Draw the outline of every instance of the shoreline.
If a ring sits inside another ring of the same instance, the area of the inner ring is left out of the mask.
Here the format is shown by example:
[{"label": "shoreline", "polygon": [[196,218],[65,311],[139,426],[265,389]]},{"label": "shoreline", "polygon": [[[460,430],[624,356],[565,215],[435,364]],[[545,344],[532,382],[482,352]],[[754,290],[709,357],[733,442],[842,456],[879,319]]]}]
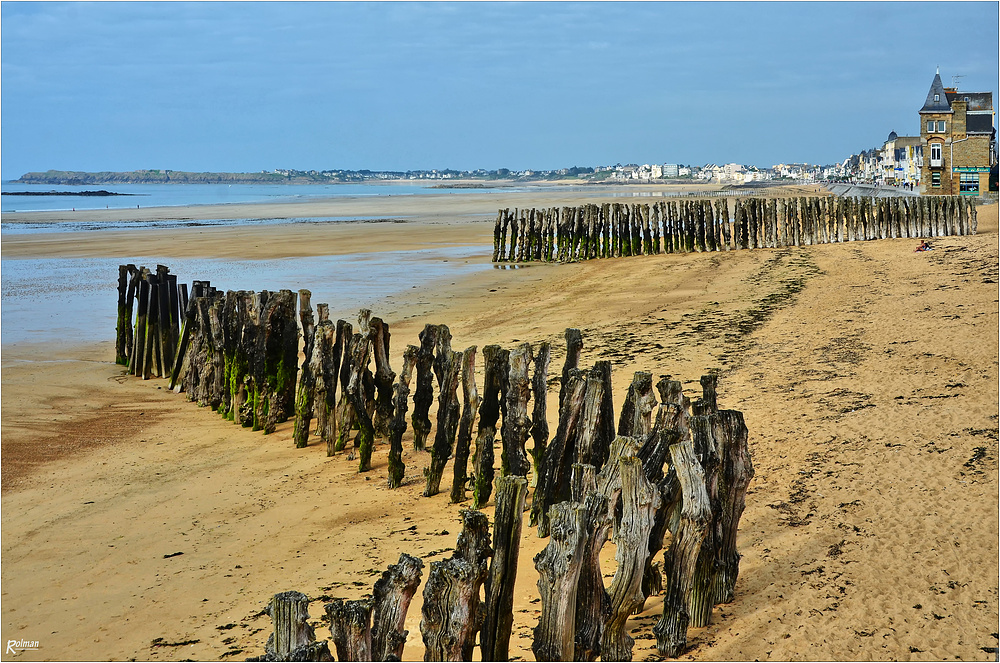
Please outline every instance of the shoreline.
[{"label": "shoreline", "polygon": [[[720,369],[719,405],[745,412],[755,469],[740,530],[741,572],[734,603],[717,607],[710,627],[691,630],[685,660],[845,660],[983,658],[982,647],[992,647],[998,603],[997,506],[997,206],[980,207],[978,236],[932,238],[933,252],[913,253],[915,240],[888,240],[703,254],[658,255],[483,270],[400,297],[396,308],[372,311],[390,323],[392,367],[426,323],[448,323],[455,347],[552,342],[550,377],[557,374],[565,353],[563,330],[571,325],[584,331],[583,367],[603,358],[612,361],[616,415],[634,370],[674,375],[693,398],[705,370]],[[328,459],[317,443],[295,450],[289,421],[268,437],[239,427],[167,390],[163,381],[124,378],[113,362],[113,328],[102,343],[3,348],[3,638],[39,641],[40,651],[20,653],[19,659],[240,659],[261,654],[271,625],[258,612],[275,592],[295,589],[312,596],[311,621],[319,623],[324,597],[360,598],[401,551],[438,561],[455,545],[459,508],[446,495],[421,498],[427,456],[412,450],[410,433],[403,439],[407,481],[396,492],[385,489],[386,445],[377,445],[373,471],[362,476],[344,453]],[[233,259],[252,249],[271,259],[297,254],[492,245],[492,225],[440,206],[423,221],[401,224],[339,224],[296,233],[294,226],[119,231],[4,237],[4,257],[128,256],[133,245],[173,248],[171,254]],[[545,545],[525,523],[522,535],[510,655],[532,659],[530,631],[538,620],[533,555]],[[656,655],[650,629],[663,601],[654,595],[627,628],[638,629],[634,661]],[[407,615],[405,660],[420,660],[420,587]],[[558,384],[548,392],[549,429],[554,432]],[[602,551],[602,571],[614,572],[614,545]],[[155,646],[157,640],[193,643],[180,647]]]}]

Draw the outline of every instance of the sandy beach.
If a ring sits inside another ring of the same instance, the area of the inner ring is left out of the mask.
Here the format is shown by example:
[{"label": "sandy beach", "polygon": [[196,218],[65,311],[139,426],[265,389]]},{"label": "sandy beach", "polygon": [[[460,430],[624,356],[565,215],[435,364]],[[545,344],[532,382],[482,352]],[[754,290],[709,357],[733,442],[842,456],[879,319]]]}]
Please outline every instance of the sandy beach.
[{"label": "sandy beach", "polygon": [[[632,257],[503,269],[488,266],[496,209],[598,202],[555,189],[521,194],[434,195],[294,203],[87,212],[94,223],[180,219],[356,217],[384,221],[13,234],[2,238],[3,259],[136,257],[260,260],[443,248],[485,267],[462,278],[431,281],[375,311],[391,326],[393,368],[426,323],[449,325],[454,349],[546,341],[553,343],[552,377],[562,368],[566,327],[583,330],[582,367],[602,358],[612,360],[616,414],[635,370],[675,376],[692,398],[705,371],[720,371],[719,405],[745,413],[755,471],[740,529],[741,572],[734,603],[717,607],[710,627],[690,630],[687,660],[995,660],[998,643],[998,325],[998,206],[980,206],[977,236],[934,238],[930,252],[914,253],[916,240],[900,239],[766,250]],[[103,343],[17,343],[2,353],[2,638],[37,641],[40,647],[2,660],[240,660],[263,653],[271,621],[260,612],[274,593],[294,589],[311,596],[311,620],[320,625],[324,602],[334,597],[360,598],[403,551],[428,562],[451,555],[463,505],[450,505],[448,493],[421,497],[429,454],[413,451],[410,430],[403,439],[406,480],[399,490],[386,488],[386,444],[378,444],[370,473],[360,474],[344,453],[329,459],[318,443],[295,450],[290,420],[269,437],[237,426],[167,390],[165,381],[128,378],[114,360],[113,327]],[[514,610],[513,660],[532,660],[531,637],[539,607],[533,556],[547,544],[524,522]],[[630,622],[636,660],[659,660],[652,631],[663,597],[653,596]],[[419,590],[408,613],[406,660],[422,660]],[[4,214],[4,222],[58,223],[72,213]],[[555,432],[558,385],[548,393],[549,428]],[[604,547],[602,570],[614,572],[614,545]],[[116,274],[108,274],[108,297],[113,299]]]}]

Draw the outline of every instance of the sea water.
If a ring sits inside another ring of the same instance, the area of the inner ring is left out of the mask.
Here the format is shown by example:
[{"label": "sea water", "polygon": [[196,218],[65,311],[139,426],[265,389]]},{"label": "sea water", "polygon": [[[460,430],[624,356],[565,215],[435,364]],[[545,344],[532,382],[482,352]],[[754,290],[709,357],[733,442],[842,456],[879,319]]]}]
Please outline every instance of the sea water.
[{"label": "sea water", "polygon": [[116,339],[118,265],[130,263],[155,269],[157,263],[167,265],[180,281],[190,285],[193,280],[207,280],[219,290],[251,290],[310,289],[312,305],[329,303],[331,319],[353,320],[360,308],[370,308],[377,316],[392,317],[402,304],[418,304],[421,289],[445,279],[451,282],[478,271],[491,269],[492,247],[450,247],[418,250],[264,260],[170,259],[152,257],[110,258],[3,259],[0,295],[0,345],[24,343],[84,343]]},{"label": "sea water", "polygon": [[441,185],[440,181],[422,183],[378,182],[331,184],[139,184],[63,185],[25,184],[5,181],[0,187],[1,192],[22,192],[45,193],[50,191],[67,192],[97,191],[102,190],[125,195],[115,196],[68,196],[64,195],[2,196],[1,212],[10,212],[115,209],[197,205],[299,201],[318,198],[362,196],[369,197],[433,194],[488,193],[501,190],[487,188],[453,189],[434,188]]}]

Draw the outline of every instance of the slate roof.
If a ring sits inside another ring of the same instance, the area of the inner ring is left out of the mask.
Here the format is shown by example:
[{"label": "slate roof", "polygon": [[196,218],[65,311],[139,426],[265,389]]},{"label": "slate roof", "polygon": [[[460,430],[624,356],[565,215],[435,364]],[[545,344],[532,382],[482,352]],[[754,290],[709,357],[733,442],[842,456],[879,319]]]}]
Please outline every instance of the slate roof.
[{"label": "slate roof", "polygon": [[969,134],[991,134],[993,129],[992,122],[992,114],[977,114],[967,114],[966,119],[966,132]]},{"label": "slate roof", "polygon": [[974,111],[993,110],[992,97],[992,93],[988,92],[969,92],[958,91],[946,93],[949,102],[953,102],[956,98],[963,99],[967,99],[967,111]]},{"label": "slate roof", "polygon": [[[918,113],[949,113],[953,112],[943,86],[939,73],[936,73],[924,104]],[[934,101],[935,95],[938,95],[938,101]]]}]

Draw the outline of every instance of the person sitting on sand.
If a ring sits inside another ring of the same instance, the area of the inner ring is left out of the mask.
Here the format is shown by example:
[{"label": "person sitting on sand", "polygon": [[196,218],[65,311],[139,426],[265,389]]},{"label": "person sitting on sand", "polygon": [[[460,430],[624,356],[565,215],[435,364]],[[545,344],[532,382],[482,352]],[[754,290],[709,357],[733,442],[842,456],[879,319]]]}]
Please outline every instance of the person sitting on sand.
[{"label": "person sitting on sand", "polygon": [[922,241],[915,250],[915,252],[927,251],[931,250],[931,246],[925,241]]}]

